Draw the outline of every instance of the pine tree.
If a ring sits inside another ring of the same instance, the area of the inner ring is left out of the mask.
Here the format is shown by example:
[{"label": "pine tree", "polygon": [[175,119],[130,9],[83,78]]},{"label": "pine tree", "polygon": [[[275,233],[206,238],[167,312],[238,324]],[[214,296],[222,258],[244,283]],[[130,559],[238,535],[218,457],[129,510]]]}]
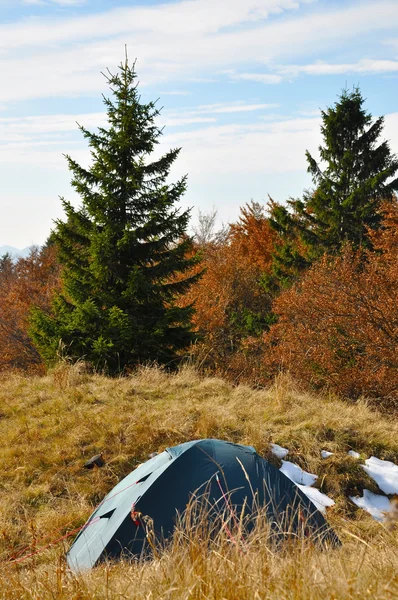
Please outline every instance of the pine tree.
[{"label": "pine tree", "polygon": [[171,150],[159,158],[153,158],[153,152],[162,132],[154,122],[159,113],[155,102],[142,103],[137,87],[135,65],[130,68],[127,58],[115,75],[109,72],[106,76],[112,94],[111,98],[104,98],[108,122],[107,128],[100,127],[95,133],[79,126],[91,149],[92,163],[87,170],[70,157],[66,156],[72,175],[72,185],[81,197],[82,205],[77,210],[67,200],[62,199],[66,220],[58,220],[50,240],[57,245],[59,259],[63,268],[63,291],[55,297],[51,315],[34,309],[32,315],[31,335],[48,365],[55,361],[60,349],[73,360],[83,359],[110,373],[117,373],[146,361],[156,361],[162,364],[174,364],[180,352],[194,340],[191,328],[192,306],[181,308],[176,305],[175,299],[188,289],[198,276],[190,276],[190,269],[199,261],[192,251],[192,241],[186,234],[190,211],[181,212],[176,206],[186,188],[186,176],[172,185],[166,182],[171,167],[179,153],[179,149]]},{"label": "pine tree", "polygon": [[381,117],[372,122],[372,115],[363,109],[364,99],[357,87],[351,92],[344,90],[335,105],[322,112],[322,125],[321,130],[324,142],[319,148],[322,164],[318,163],[307,150],[308,171],[311,175],[315,187],[313,191],[305,193],[303,199],[287,201],[287,208],[273,202],[271,209],[271,225],[279,232],[282,242],[275,256],[274,271],[282,279],[299,272],[325,253],[337,254],[347,241],[355,248],[370,246],[369,229],[374,230],[378,228],[381,220],[379,208],[381,201],[391,199],[398,188],[398,180],[395,176],[398,169],[398,159],[391,152],[387,141],[380,141],[385,118]]}]

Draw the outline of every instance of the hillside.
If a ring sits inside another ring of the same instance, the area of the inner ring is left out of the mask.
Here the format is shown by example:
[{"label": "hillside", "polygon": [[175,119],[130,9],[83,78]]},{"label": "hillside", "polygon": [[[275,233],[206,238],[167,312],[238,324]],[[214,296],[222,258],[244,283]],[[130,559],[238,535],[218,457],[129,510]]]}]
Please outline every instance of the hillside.
[{"label": "hillside", "polygon": [[[380,494],[376,484],[360,466],[371,455],[398,463],[398,424],[374,411],[363,402],[349,404],[332,396],[310,396],[300,391],[288,379],[278,379],[270,390],[256,390],[243,386],[235,387],[219,379],[201,377],[189,368],[172,377],[156,369],[144,369],[129,378],[112,379],[86,373],[82,364],[71,368],[66,365],[41,378],[2,375],[0,392],[0,489],[2,501],[0,505],[0,598],[67,599],[110,598],[279,598],[339,599],[360,598],[394,598],[398,593],[398,544],[395,531],[386,524],[376,522],[366,512],[355,507],[347,496],[361,496],[364,488]],[[64,555],[73,536],[21,562],[10,564],[10,559],[19,559],[82,525],[94,507],[113,486],[151,453],[190,439],[214,437],[252,445],[280,467],[280,460],[272,454],[270,443],[278,444],[289,449],[289,460],[318,476],[316,486],[336,502],[328,511],[328,518],[344,543],[341,549],[322,553],[310,546],[301,546],[279,554],[273,554],[261,540],[261,531],[250,540],[244,553],[221,538],[209,548],[193,535],[177,536],[174,544],[158,559],[142,565],[124,564],[101,567],[82,577],[73,577],[65,568]],[[85,470],[84,461],[102,451],[107,465],[101,469]],[[362,460],[356,460],[347,454],[350,449],[359,452]],[[321,458],[321,449],[333,452],[327,459]]]}]

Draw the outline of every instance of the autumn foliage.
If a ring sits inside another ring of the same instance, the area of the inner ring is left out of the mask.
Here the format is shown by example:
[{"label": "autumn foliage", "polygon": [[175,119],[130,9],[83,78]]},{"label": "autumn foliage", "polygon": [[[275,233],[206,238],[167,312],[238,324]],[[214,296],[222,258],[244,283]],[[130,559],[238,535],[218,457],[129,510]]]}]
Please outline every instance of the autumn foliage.
[{"label": "autumn foliage", "polygon": [[0,370],[21,370],[33,373],[39,373],[44,371],[42,360],[29,335],[29,325],[30,307],[37,306],[44,310],[48,310],[53,293],[59,284],[59,271],[56,259],[56,248],[52,246],[40,250],[34,247],[27,258],[20,258],[15,262],[7,255],[0,260]]},{"label": "autumn foliage", "polygon": [[326,256],[303,276],[300,281],[280,295],[272,307],[279,317],[278,322],[265,337],[267,350],[264,360],[268,374],[282,369],[289,371],[299,381],[319,387],[325,386],[347,397],[354,398],[361,396],[383,399],[383,403],[393,406],[398,404],[398,202],[385,204],[382,212],[384,220],[382,229],[370,233],[375,251],[355,252],[347,245],[341,255],[334,258]]},{"label": "autumn foliage", "polygon": [[230,374],[238,369],[236,365],[240,360],[246,337],[260,334],[267,325],[266,321],[270,308],[270,298],[259,284],[260,277],[271,265],[274,233],[269,224],[263,208],[254,202],[242,208],[239,220],[236,224],[231,225],[225,237],[216,236],[201,247],[203,259],[200,268],[204,269],[204,274],[184,298],[184,302],[193,303],[195,307],[194,324],[199,335],[199,341],[193,349],[193,355],[200,365],[223,374]]},{"label": "autumn foliage", "polygon": [[[373,249],[354,250],[348,243],[336,257],[326,255],[303,274],[295,284],[273,297],[266,290],[262,282],[271,269],[274,249],[278,241],[277,233],[272,230],[265,209],[254,202],[242,208],[239,219],[220,235],[207,235],[198,240],[194,252],[200,249],[203,262],[195,269],[204,271],[203,275],[185,295],[182,301],[184,305],[195,304],[194,325],[199,339],[191,350],[192,359],[203,370],[253,384],[267,385],[280,371],[287,371],[305,387],[327,388],[350,399],[364,396],[389,409],[398,407],[398,201],[385,203],[382,209],[382,228],[369,232]],[[23,370],[29,372],[44,372],[44,367],[29,335],[29,316],[32,305],[48,310],[54,292],[59,288],[59,270],[54,246],[41,250],[33,249],[29,257],[13,263],[7,256],[0,260],[0,370]]]},{"label": "autumn foliage", "polygon": [[332,256],[326,254],[300,277],[296,283],[273,298],[265,292],[262,282],[271,269],[273,253],[279,239],[270,227],[265,211],[255,204],[243,207],[238,223],[231,225],[225,240],[203,244],[205,274],[185,298],[196,305],[195,325],[202,338],[192,352],[200,366],[237,381],[266,385],[281,371],[287,371],[305,387],[327,388],[350,399],[366,396],[389,408],[397,407],[398,398],[398,201],[384,203],[381,211],[382,225],[378,230],[368,230],[372,249],[355,249],[347,243],[339,254]]}]

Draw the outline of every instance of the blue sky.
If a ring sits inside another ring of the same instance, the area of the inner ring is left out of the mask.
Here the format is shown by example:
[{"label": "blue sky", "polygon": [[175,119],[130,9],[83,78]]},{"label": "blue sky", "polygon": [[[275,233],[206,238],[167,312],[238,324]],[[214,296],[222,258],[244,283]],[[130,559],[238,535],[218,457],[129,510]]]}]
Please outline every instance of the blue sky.
[{"label": "blue sky", "polygon": [[83,164],[89,164],[88,148],[77,129],[76,121],[92,129],[106,121],[100,95],[108,92],[101,71],[108,67],[112,70],[123,59],[125,43],[131,58],[136,58],[143,100],[158,98],[163,109],[160,124],[165,125],[162,148],[183,147],[172,174],[173,179],[188,172],[188,190],[181,206],[191,206],[193,225],[198,213],[216,208],[221,222],[236,220],[241,205],[250,200],[266,201],[269,193],[278,202],[299,194],[312,183],[306,171],[305,149],[316,155],[320,139],[320,110],[332,105],[343,88],[358,85],[366,99],[366,108],[375,116],[386,115],[384,137],[390,140],[392,150],[398,154],[398,0],[165,0],[0,0],[0,162],[1,194],[0,244],[21,247],[45,242],[55,218],[63,217],[59,195],[80,203],[70,187],[70,176],[62,153],[68,153]]}]

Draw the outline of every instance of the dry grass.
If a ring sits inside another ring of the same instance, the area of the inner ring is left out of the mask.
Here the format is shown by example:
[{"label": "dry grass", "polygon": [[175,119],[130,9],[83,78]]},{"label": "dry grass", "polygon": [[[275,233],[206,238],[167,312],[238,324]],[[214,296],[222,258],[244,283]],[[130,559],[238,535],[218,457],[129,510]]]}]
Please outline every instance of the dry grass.
[{"label": "dry grass", "polygon": [[[270,390],[260,391],[243,386],[235,387],[218,379],[202,378],[189,368],[172,377],[157,369],[143,369],[134,376],[116,380],[86,373],[82,364],[74,367],[62,366],[44,378],[24,378],[20,376],[3,376],[0,381],[0,434],[1,438],[0,513],[0,597],[45,599],[126,598],[251,598],[398,598],[398,545],[395,534],[349,504],[347,493],[360,493],[365,486],[374,491],[378,490],[355,460],[346,455],[352,447],[366,457],[371,454],[398,462],[398,423],[386,419],[362,402],[350,405],[334,397],[313,397],[298,391],[288,379],[278,379]],[[74,577],[66,570],[63,556],[69,543],[50,549],[23,563],[11,565],[7,562],[25,547],[39,547],[81,525],[109,489],[150,453],[187,440],[201,437],[214,437],[254,445],[259,452],[277,462],[269,450],[270,441],[289,447],[291,459],[312,472],[319,473],[319,487],[337,501],[330,513],[330,519],[344,543],[342,549],[322,553],[310,546],[296,548],[282,555],[270,553],[260,531],[251,539],[247,552],[240,552],[223,539],[218,539],[210,548],[193,537],[179,536],[159,560],[143,564],[120,564],[101,567],[84,576]],[[106,467],[89,471],[83,468],[84,461],[100,451],[104,452]],[[323,461],[320,457],[320,448],[334,451],[335,455]]]},{"label": "dry grass", "polygon": [[379,542],[376,547],[361,543],[354,539],[346,542],[342,549],[323,553],[308,544],[298,545],[284,552],[271,553],[266,545],[261,527],[241,551],[221,535],[209,548],[199,536],[191,535],[186,539],[179,534],[169,549],[158,559],[142,564],[123,562],[99,567],[84,575],[76,576],[67,571],[61,554],[51,553],[46,564],[6,571],[3,575],[2,589],[5,597],[16,600],[52,598],[67,600],[132,598],[141,599],[237,599],[241,600],[272,599],[345,600],[371,598],[390,600],[398,595],[397,558],[397,543],[392,539]]}]

